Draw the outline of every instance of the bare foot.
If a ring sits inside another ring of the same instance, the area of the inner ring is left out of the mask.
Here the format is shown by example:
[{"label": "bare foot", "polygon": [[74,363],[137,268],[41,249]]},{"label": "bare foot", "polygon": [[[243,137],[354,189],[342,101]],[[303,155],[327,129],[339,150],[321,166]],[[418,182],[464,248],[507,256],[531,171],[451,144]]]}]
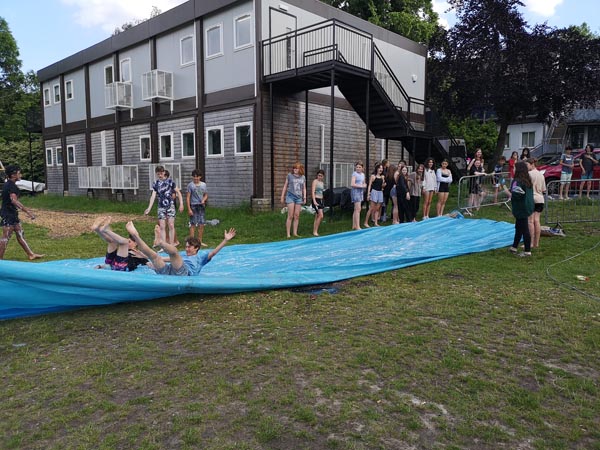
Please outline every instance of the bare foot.
[{"label": "bare foot", "polygon": [[313,236],[317,237],[320,235],[317,233],[313,233]]},{"label": "bare foot", "polygon": [[127,222],[125,227],[129,234],[135,237],[139,237],[139,234],[132,221],[128,221],[130,222]]},{"label": "bare foot", "polygon": [[158,225],[156,225],[154,229],[154,247],[157,247],[162,246],[161,233],[160,226]]},{"label": "bare foot", "polygon": [[201,247],[208,247],[208,245],[203,242],[201,242]]},{"label": "bare foot", "polygon": [[106,216],[104,219],[104,220],[100,225],[98,229],[98,230],[102,232],[107,230],[110,226],[112,219],[112,217],[110,216]]},{"label": "bare foot", "polygon": [[371,227],[367,224],[363,224],[363,227],[368,228],[369,228]]},{"label": "bare foot", "polygon": [[97,231],[105,219],[105,216],[99,216],[93,223],[91,227],[92,232],[93,231]]},{"label": "bare foot", "polygon": [[29,255],[29,260],[33,260],[42,258],[46,255],[42,254],[38,254],[32,253],[34,254]]},{"label": "bare foot", "polygon": [[296,234],[292,235],[295,237],[302,237],[300,235]]}]

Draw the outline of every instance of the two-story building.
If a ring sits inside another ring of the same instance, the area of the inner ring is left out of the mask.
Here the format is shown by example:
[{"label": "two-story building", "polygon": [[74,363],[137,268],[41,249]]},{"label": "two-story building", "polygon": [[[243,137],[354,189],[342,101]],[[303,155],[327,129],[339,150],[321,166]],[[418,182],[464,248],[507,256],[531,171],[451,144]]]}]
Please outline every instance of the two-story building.
[{"label": "two-story building", "polygon": [[208,185],[211,204],[224,206],[248,203],[271,205],[278,198],[287,172],[294,161],[304,162],[309,181],[318,168],[326,168],[328,185],[347,187],[355,160],[363,160],[371,168],[376,160],[423,159],[430,154],[438,156],[425,102],[426,47],[315,0],[192,0],[38,71],[42,91],[43,127],[48,191],[57,194],[147,200],[157,164],[165,166],[183,191],[194,168],[200,168]]}]

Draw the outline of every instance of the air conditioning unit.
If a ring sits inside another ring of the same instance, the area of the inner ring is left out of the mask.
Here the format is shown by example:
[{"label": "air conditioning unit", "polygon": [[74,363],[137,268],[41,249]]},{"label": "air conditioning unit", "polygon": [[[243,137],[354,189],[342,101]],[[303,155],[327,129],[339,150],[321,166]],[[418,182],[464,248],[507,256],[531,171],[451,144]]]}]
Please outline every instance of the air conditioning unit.
[{"label": "air conditioning unit", "polygon": [[145,101],[173,101],[173,73],[156,69],[142,74],[142,99]]},{"label": "air conditioning unit", "polygon": [[105,107],[108,109],[130,109],[133,107],[132,103],[132,82],[114,82],[105,86]]}]

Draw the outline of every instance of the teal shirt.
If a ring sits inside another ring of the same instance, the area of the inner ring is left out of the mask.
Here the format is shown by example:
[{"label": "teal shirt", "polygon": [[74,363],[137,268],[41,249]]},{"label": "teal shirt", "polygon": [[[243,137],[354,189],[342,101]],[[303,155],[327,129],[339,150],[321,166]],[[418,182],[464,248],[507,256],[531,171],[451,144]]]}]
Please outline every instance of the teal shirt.
[{"label": "teal shirt", "polygon": [[[528,218],[532,214],[534,209],[533,187],[525,187],[515,180],[512,185],[511,190],[512,194],[511,198],[512,212],[513,216],[518,219]],[[525,193],[519,193],[512,191],[515,185],[520,187]]]}]

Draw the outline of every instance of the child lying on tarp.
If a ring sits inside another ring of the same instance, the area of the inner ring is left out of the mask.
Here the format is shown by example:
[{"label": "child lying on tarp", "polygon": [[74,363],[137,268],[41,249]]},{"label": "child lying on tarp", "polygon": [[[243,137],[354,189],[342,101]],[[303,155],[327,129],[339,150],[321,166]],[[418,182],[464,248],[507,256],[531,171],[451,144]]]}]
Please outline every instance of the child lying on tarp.
[{"label": "child lying on tarp", "polygon": [[175,246],[168,243],[161,237],[160,228],[157,224],[155,228],[155,243],[162,248],[170,256],[167,258],[163,258],[145,243],[141,238],[133,223],[130,221],[126,224],[126,228],[130,235],[137,245],[139,250],[151,261],[150,265],[157,274],[165,275],[184,276],[193,276],[198,275],[204,266],[226,245],[228,241],[234,238],[236,234],[236,230],[232,228],[224,232],[224,239],[218,246],[211,251],[198,253],[201,243],[194,237],[187,237],[185,244],[185,256],[182,257]]},{"label": "child lying on tarp", "polygon": [[95,266],[96,269],[108,269],[118,271],[133,271],[140,265],[146,265],[148,261],[141,252],[136,249],[137,244],[130,238],[126,238],[119,235],[110,228],[110,224],[112,219],[110,216],[104,216],[96,219],[91,228],[95,232],[107,243],[107,249],[105,259],[105,263]]}]

